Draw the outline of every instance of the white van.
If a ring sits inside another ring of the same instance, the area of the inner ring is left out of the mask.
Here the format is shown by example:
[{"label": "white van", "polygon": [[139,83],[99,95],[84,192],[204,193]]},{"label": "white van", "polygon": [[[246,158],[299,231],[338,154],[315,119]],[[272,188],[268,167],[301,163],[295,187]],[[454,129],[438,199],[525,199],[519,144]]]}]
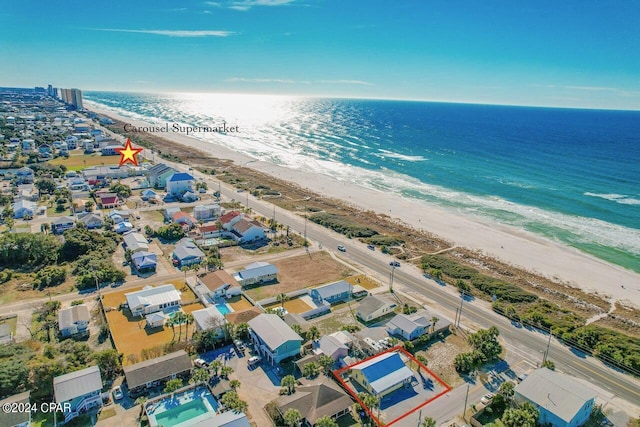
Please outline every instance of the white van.
[{"label": "white van", "polygon": [[249,358],[247,362],[248,367],[251,369],[258,366],[262,359],[258,356],[253,356]]}]

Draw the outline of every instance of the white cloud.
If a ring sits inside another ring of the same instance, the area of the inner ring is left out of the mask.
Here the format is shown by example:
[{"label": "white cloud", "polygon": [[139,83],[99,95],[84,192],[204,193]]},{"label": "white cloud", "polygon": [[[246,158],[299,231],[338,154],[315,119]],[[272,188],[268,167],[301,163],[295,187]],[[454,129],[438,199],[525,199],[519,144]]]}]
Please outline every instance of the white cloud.
[{"label": "white cloud", "polygon": [[137,33],[146,34],[159,35],[171,37],[189,38],[198,37],[226,37],[238,34],[230,31],[214,30],[143,30],[121,29],[99,28],[90,28],[90,30],[100,31],[115,32]]},{"label": "white cloud", "polygon": [[317,82],[319,83],[332,84],[347,84],[356,85],[373,86],[373,84],[369,82],[358,80],[345,80],[339,79],[341,80],[321,80]]},{"label": "white cloud", "polygon": [[262,78],[252,78],[235,77],[231,78],[225,79],[226,82],[231,82],[254,83],[273,83],[290,84],[307,83],[309,82],[290,80],[292,79],[284,79]]},{"label": "white cloud", "polygon": [[290,5],[297,0],[232,0],[227,2],[211,1],[205,1],[204,4],[209,6],[229,8],[230,9],[242,11],[246,11],[254,7],[261,7],[259,6],[270,7],[283,6]]}]

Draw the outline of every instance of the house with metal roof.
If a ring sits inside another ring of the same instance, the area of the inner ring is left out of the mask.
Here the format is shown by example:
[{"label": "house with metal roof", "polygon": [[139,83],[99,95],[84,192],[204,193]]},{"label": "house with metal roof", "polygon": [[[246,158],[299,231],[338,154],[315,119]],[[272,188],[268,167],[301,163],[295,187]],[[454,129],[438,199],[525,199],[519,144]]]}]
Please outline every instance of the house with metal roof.
[{"label": "house with metal roof", "polygon": [[123,239],[127,249],[131,250],[134,253],[142,251],[149,251],[149,245],[146,237],[140,233],[135,232],[131,232],[123,235]]},{"label": "house with metal roof", "polygon": [[415,313],[410,315],[402,314],[398,314],[389,321],[386,326],[387,331],[389,334],[398,336],[405,340],[414,340],[428,332],[432,322],[426,317],[424,313]]},{"label": "house with metal roof", "polygon": [[[31,411],[0,411],[0,425],[10,427],[28,427],[31,423]],[[30,391],[24,392],[10,396],[0,401],[0,407],[5,407],[5,405],[10,405],[9,408],[16,407],[13,405],[28,405],[30,402]]]},{"label": "house with metal roof", "polygon": [[172,168],[163,163],[160,163],[155,165],[148,170],[148,178],[150,185],[156,188],[165,188],[167,179],[168,178],[177,172]]},{"label": "house with metal roof", "polygon": [[180,292],[176,290],[173,284],[168,284],[156,287],[146,286],[141,290],[125,294],[126,299],[128,306],[131,311],[133,316],[148,314],[166,309],[180,306],[181,302],[181,296]]},{"label": "house with metal roof", "polygon": [[237,272],[232,275],[241,286],[247,286],[259,283],[265,283],[277,280],[278,269],[274,265],[264,262],[256,262],[246,266],[244,270]]},{"label": "house with metal roof", "polygon": [[12,209],[14,213],[14,218],[34,217],[35,211],[37,207],[37,203],[27,200],[20,200],[12,204]]},{"label": "house with metal roof", "polygon": [[175,352],[156,358],[130,365],[123,368],[129,390],[135,394],[139,393],[145,389],[160,385],[169,380],[179,377],[186,377],[192,368],[192,363],[188,354],[183,349]]},{"label": "house with metal roof", "polygon": [[397,306],[395,302],[385,297],[378,295],[370,295],[361,300],[357,310],[357,317],[366,322],[369,322],[392,313]]},{"label": "house with metal roof", "polygon": [[90,314],[87,305],[82,304],[69,307],[69,308],[59,310],[58,315],[58,324],[60,332],[63,337],[68,337],[77,334],[87,332],[90,319]]},{"label": "house with metal roof", "polygon": [[586,387],[575,379],[567,375],[544,368],[539,368],[530,373],[522,382],[515,387],[515,399],[520,402],[529,402],[539,410],[539,424],[557,427],[577,427],[585,423],[589,417],[595,402],[596,395],[590,388]]},{"label": "house with metal roof", "polygon": [[331,304],[346,300],[351,297],[352,289],[352,285],[344,280],[342,280],[337,282],[331,283],[314,288],[310,290],[310,295],[316,302],[321,303],[324,301]]},{"label": "house with metal roof", "polygon": [[101,216],[88,212],[78,214],[78,221],[84,224],[88,229],[92,229],[101,227],[103,222]]},{"label": "house with metal roof", "polygon": [[282,415],[291,409],[298,410],[302,417],[302,425],[309,426],[315,425],[320,418],[327,417],[336,419],[350,412],[350,408],[353,402],[350,396],[332,381],[328,378],[324,377],[320,383],[304,385],[297,387],[295,393],[288,395],[278,397],[275,401],[275,406]]},{"label": "house with metal roof", "polygon": [[51,229],[53,234],[61,234],[68,229],[72,228],[74,225],[74,218],[67,216],[63,216],[58,218],[51,223]]},{"label": "house with metal roof", "polygon": [[323,354],[333,358],[334,362],[345,357],[348,355],[349,348],[334,336],[326,335],[321,337],[313,343],[313,352],[319,355]]},{"label": "house with metal roof", "polygon": [[193,189],[194,177],[187,173],[182,172],[175,173],[166,179],[166,192],[175,196],[180,196],[187,192],[191,192]]},{"label": "house with metal roof", "polygon": [[194,318],[194,322],[196,331],[203,331],[213,329],[215,329],[218,336],[221,337],[224,335],[223,326],[226,322],[225,317],[215,305],[202,309],[196,310],[191,313]]},{"label": "house with metal roof", "polygon": [[371,358],[360,363],[352,367],[350,372],[351,378],[357,382],[374,396],[381,398],[400,388],[410,384],[414,376],[412,371],[406,366],[398,352],[388,352]]},{"label": "house with metal roof", "polygon": [[199,248],[191,238],[182,238],[177,244],[172,255],[174,263],[181,267],[200,263],[204,259],[205,255]]},{"label": "house with metal roof", "polygon": [[133,254],[131,258],[132,263],[138,273],[148,273],[156,270],[157,264],[157,254],[145,251],[140,251]]},{"label": "house with metal roof", "polygon": [[273,364],[278,363],[285,359],[299,355],[301,350],[302,338],[294,331],[278,316],[274,314],[262,314],[248,321],[250,329],[250,334],[255,350]]},{"label": "house with metal roof", "polygon": [[149,328],[154,328],[163,327],[165,322],[170,318],[168,315],[162,312],[155,312],[145,316],[146,323]]},{"label": "house with metal roof", "polygon": [[87,368],[69,373],[61,376],[54,377],[53,382],[54,394],[56,403],[63,404],[65,423],[88,410],[98,407],[102,405],[101,391],[102,387],[102,381],[100,371],[98,366],[92,366]]}]

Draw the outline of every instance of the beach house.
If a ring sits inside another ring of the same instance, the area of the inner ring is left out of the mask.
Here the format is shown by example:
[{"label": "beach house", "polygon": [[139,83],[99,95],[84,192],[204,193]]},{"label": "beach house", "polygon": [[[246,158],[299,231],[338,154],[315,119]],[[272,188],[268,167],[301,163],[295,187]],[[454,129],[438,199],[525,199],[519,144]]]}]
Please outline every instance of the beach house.
[{"label": "beach house", "polygon": [[102,226],[102,218],[95,214],[88,212],[78,214],[78,221],[82,223],[89,229],[98,228]]},{"label": "beach house", "polygon": [[[196,278],[197,284],[204,286],[207,290],[207,293],[213,298],[218,298],[231,296],[235,294],[240,294],[241,285],[225,270],[220,269],[212,272],[210,272]],[[236,289],[233,292],[232,289]]]},{"label": "beach house", "polygon": [[207,221],[217,217],[221,214],[221,209],[220,205],[216,204],[209,204],[207,205],[199,205],[194,207],[193,211],[193,215],[197,221]]},{"label": "beach house", "polygon": [[330,357],[335,361],[343,358],[347,356],[349,349],[346,344],[342,343],[340,340],[333,336],[329,335],[326,335],[321,337],[317,340],[313,342],[313,352],[318,355],[324,354]]},{"label": "beach house", "polygon": [[423,314],[414,313],[413,315],[398,314],[389,321],[386,326],[387,331],[389,334],[398,336],[405,340],[413,340],[429,332],[429,328],[431,327],[431,321]]},{"label": "beach house", "polygon": [[20,200],[12,204],[12,209],[14,213],[14,218],[23,218],[27,217],[34,218],[35,212],[37,205],[36,203],[28,200]]},{"label": "beach house", "polygon": [[249,220],[242,218],[236,222],[232,227],[232,231],[238,238],[238,242],[243,243],[252,242],[258,240],[265,239],[265,234],[263,225],[259,222],[255,220]]},{"label": "beach house", "polygon": [[54,220],[51,224],[51,230],[53,234],[61,234],[68,229],[72,228],[74,225],[74,218],[67,216],[63,216]]},{"label": "beach house", "polygon": [[191,312],[194,318],[195,328],[196,331],[204,331],[214,329],[218,337],[224,337],[224,332],[223,327],[226,321],[224,316],[216,306],[212,306],[202,309]]},{"label": "beach house", "polygon": [[134,253],[142,251],[149,251],[149,245],[147,240],[145,236],[139,233],[135,232],[131,232],[124,234],[123,239],[127,249],[128,249]]},{"label": "beach house", "polygon": [[230,211],[227,212],[219,218],[220,223],[222,224],[222,228],[227,231],[231,232],[233,229],[233,225],[240,220],[244,218],[244,214],[237,211]]},{"label": "beach house", "polygon": [[264,262],[255,262],[246,266],[244,270],[237,272],[233,274],[234,279],[242,286],[248,286],[256,284],[272,282],[277,280],[278,269],[274,265]]},{"label": "beach house", "polygon": [[397,304],[385,297],[377,295],[370,295],[361,300],[357,310],[357,317],[366,322],[370,322],[371,321],[392,313],[397,306]]},{"label": "beach house", "polygon": [[149,314],[158,311],[169,309],[173,309],[180,306],[181,302],[181,297],[180,292],[176,290],[173,284],[167,284],[155,287],[146,286],[141,290],[125,294],[127,304],[133,316],[139,316]]},{"label": "beach house", "polygon": [[33,169],[32,169],[28,167],[22,167],[17,170],[15,174],[16,176],[16,182],[18,185],[25,184],[29,184],[34,182],[34,179],[35,175]]},{"label": "beach house", "polygon": [[381,398],[405,386],[410,384],[414,376],[412,371],[406,366],[398,352],[388,352],[368,359],[352,367],[350,371],[351,378],[359,384],[371,394],[376,397]]},{"label": "beach house", "polygon": [[165,188],[167,179],[171,176],[176,173],[176,170],[170,167],[163,163],[158,163],[160,164],[155,165],[148,170],[148,177],[149,183],[152,187],[157,188]]},{"label": "beach house", "polygon": [[179,267],[187,266],[201,263],[205,256],[205,255],[198,247],[192,239],[188,238],[182,238],[176,245],[172,255],[175,264]]},{"label": "beach house", "polygon": [[321,303],[324,301],[331,304],[346,300],[351,297],[352,289],[352,285],[344,280],[327,284],[311,289],[310,295],[317,303]]},{"label": "beach house", "polygon": [[195,180],[190,174],[186,173],[175,173],[166,179],[166,191],[167,193],[177,197],[182,196],[184,193],[193,191],[193,184]]},{"label": "beach house", "polygon": [[181,378],[186,378],[192,369],[192,364],[189,356],[183,349],[169,354],[127,366],[123,368],[128,388],[134,396],[138,395],[146,389],[161,385],[170,379]]},{"label": "beach house", "polygon": [[253,343],[254,349],[272,364],[279,363],[283,360],[292,357],[298,356],[301,350],[302,338],[285,323],[278,315],[272,314],[262,314],[248,321],[250,329],[250,335]]},{"label": "beach house", "polygon": [[77,305],[64,309],[60,309],[58,313],[58,326],[62,337],[67,337],[78,334],[88,332],[88,328],[90,319],[90,313],[87,305],[81,304],[82,305]]},{"label": "beach house", "polygon": [[157,266],[157,254],[149,252],[143,250],[143,251],[136,252],[132,255],[131,260],[132,263],[138,273],[149,273],[155,271]]},{"label": "beach house", "polygon": [[528,402],[538,409],[539,413],[538,424],[556,427],[577,427],[583,425],[590,416],[595,403],[595,394],[592,390],[568,375],[544,368],[538,368],[531,373],[519,384],[515,388],[515,400],[520,403]]},{"label": "beach house", "polygon": [[102,379],[98,366],[93,366],[76,371],[63,375],[54,377],[53,381],[54,395],[56,403],[61,404],[64,409],[64,421],[66,422],[91,409],[99,407],[102,405],[101,391],[102,387]]}]

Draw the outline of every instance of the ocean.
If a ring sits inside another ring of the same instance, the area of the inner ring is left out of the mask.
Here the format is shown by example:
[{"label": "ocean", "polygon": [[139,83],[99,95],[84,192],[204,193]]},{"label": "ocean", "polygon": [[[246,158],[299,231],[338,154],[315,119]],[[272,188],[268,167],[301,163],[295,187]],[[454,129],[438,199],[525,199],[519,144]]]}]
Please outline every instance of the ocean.
[{"label": "ocean", "polygon": [[104,92],[85,92],[85,98],[119,114],[157,124],[174,123],[199,126],[238,126],[239,134],[199,133],[197,138],[223,145],[258,159],[291,168],[326,174],[346,182],[423,201],[473,217],[514,226],[567,245],[633,271],[640,272],[640,112],[542,108],[381,100],[333,99],[259,95],[200,94],[151,94]]}]

